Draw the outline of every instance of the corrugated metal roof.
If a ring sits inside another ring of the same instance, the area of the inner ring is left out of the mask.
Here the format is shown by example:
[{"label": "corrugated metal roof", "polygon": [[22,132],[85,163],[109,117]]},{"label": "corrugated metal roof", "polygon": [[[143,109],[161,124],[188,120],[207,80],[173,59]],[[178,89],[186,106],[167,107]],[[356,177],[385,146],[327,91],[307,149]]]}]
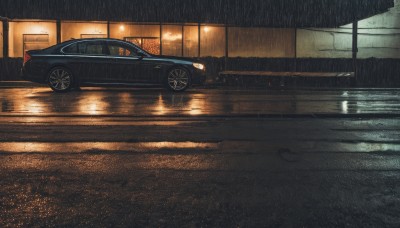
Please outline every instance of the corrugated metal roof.
[{"label": "corrugated metal roof", "polygon": [[227,24],[237,26],[293,27],[334,27],[349,23],[355,20],[362,19],[385,11],[389,8],[394,6],[394,0],[139,0],[13,0],[0,0],[0,16],[18,19],[52,19],[71,20],[116,21],[182,23],[204,23]]}]

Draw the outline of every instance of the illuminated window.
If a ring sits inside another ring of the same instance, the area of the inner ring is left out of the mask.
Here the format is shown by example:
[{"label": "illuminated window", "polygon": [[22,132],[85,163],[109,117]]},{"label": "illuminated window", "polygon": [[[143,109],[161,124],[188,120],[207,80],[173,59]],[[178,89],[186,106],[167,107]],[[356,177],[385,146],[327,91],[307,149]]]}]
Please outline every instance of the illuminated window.
[{"label": "illuminated window", "polygon": [[151,54],[160,55],[160,25],[135,24],[111,23],[110,26],[110,37],[116,39],[124,40],[135,44]]},{"label": "illuminated window", "polygon": [[36,49],[43,49],[56,44],[56,22],[43,22],[19,21],[10,22],[9,34],[10,36],[9,43],[10,57],[22,57],[25,50],[26,51]]},{"label": "illuminated window", "polygon": [[107,23],[101,22],[91,22],[87,23],[81,22],[62,22],[61,25],[61,40],[62,42],[67,41],[72,39],[91,38],[106,38],[107,36]]},{"label": "illuminated window", "polygon": [[201,26],[200,33],[200,46],[201,50],[200,53],[202,57],[221,57],[225,56],[225,51],[226,45],[225,40],[225,28],[223,27],[211,26]]},{"label": "illuminated window", "polygon": [[163,49],[162,54],[165,55],[178,56],[182,56],[182,40],[183,36],[182,31],[182,26],[176,25],[163,25],[162,33],[163,31],[162,38],[163,45],[162,47]]},{"label": "illuminated window", "polygon": [[282,29],[260,28],[229,28],[228,31],[229,31],[228,35],[229,39],[228,43],[229,47],[229,57],[257,57],[280,58],[290,58],[295,56],[295,36],[294,38],[295,30],[293,29]]},{"label": "illuminated window", "polygon": [[0,20],[0,57],[3,57],[3,22],[2,24]]},{"label": "illuminated window", "polygon": [[48,47],[49,47],[49,35],[47,34],[24,34],[23,37],[23,53],[30,50],[37,50],[44,49]]},{"label": "illuminated window", "polygon": [[184,37],[183,35],[184,43],[184,56],[187,57],[198,57],[198,46],[199,42],[198,31],[198,26],[184,26]]}]

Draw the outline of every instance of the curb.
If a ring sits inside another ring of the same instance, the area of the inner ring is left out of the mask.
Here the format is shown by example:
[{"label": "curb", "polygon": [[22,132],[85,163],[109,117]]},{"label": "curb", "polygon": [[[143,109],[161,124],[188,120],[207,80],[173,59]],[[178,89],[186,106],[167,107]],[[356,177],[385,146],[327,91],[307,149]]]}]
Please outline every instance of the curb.
[{"label": "curb", "polygon": [[[383,91],[392,90],[390,91],[400,90],[400,88],[374,88],[362,87],[364,88],[356,87],[351,88],[347,87],[316,87],[300,86],[296,87],[290,86],[285,86],[281,87],[277,86],[273,87],[251,86],[246,87],[244,86],[236,86],[226,85],[219,83],[207,83],[206,85],[200,86],[196,86],[193,88],[198,89],[233,90],[242,90],[240,91],[247,90],[269,90],[290,91],[299,90],[316,91],[320,91],[327,90],[336,91],[336,90],[340,91],[344,90],[351,91]],[[28,81],[0,81],[0,88],[40,88],[49,87],[46,85],[32,82]]]},{"label": "curb", "polygon": [[36,83],[27,81],[0,81],[0,88],[27,88],[44,87],[48,87],[45,85]]}]

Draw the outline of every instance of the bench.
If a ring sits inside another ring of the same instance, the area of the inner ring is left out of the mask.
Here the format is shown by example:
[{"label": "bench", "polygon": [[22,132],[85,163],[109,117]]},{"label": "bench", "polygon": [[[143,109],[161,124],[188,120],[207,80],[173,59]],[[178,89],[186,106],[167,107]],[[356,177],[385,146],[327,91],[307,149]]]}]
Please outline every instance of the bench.
[{"label": "bench", "polygon": [[284,72],[262,71],[223,71],[219,73],[218,80],[224,82],[228,80],[233,80],[243,83],[245,79],[248,79],[256,77],[257,79],[266,78],[274,79],[279,77],[281,86],[285,85],[285,78],[324,78],[339,79],[336,81],[344,81],[341,79],[344,79],[348,85],[348,81],[355,78],[355,72]]}]

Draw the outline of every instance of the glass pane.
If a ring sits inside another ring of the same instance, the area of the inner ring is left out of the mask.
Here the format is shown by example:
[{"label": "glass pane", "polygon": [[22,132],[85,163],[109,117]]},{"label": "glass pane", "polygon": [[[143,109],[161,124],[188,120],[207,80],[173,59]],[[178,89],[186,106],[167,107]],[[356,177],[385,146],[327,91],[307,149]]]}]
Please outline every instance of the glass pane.
[{"label": "glass pane", "polygon": [[229,43],[229,57],[258,57],[281,58],[290,58],[295,56],[295,29],[282,29],[260,28],[229,28]]},{"label": "glass pane", "polygon": [[178,56],[182,56],[182,26],[172,25],[163,25],[163,33],[162,37],[163,45],[163,49],[162,54],[165,55]]},{"label": "glass pane", "polygon": [[160,55],[160,41],[159,39],[145,38],[143,39],[142,40],[142,49],[143,49],[151,54],[158,55]]},{"label": "glass pane", "polygon": [[49,35],[45,34],[30,34],[28,35],[23,35],[23,41],[24,39],[23,46],[23,53],[30,50],[37,50],[44,49],[48,47],[49,47]]},{"label": "glass pane", "polygon": [[79,54],[78,48],[78,44],[73,44],[69,46],[64,48],[63,51],[66,54]]},{"label": "glass pane", "polygon": [[158,55],[160,54],[160,25],[148,25],[126,24],[112,23],[110,26],[110,37],[116,39],[124,40],[132,43],[140,47],[151,54]]},{"label": "glass pane", "polygon": [[138,47],[142,47],[142,38],[134,38],[128,37],[126,38],[125,39],[125,40],[134,44],[138,46]]},{"label": "glass pane", "polygon": [[64,22],[62,23],[61,24],[61,41],[67,41],[72,39],[89,38],[106,38],[107,36],[107,23],[91,23],[69,22]]},{"label": "glass pane", "polygon": [[108,46],[110,53],[110,55],[115,56],[135,56],[137,55],[136,51],[132,48],[127,46],[116,43],[109,43]]},{"label": "glass pane", "polygon": [[103,45],[101,43],[95,42],[91,42],[89,43],[81,43],[85,45],[86,44],[86,49],[85,54],[92,55],[100,55],[104,54],[103,49]]},{"label": "glass pane", "polygon": [[154,55],[160,55],[160,40],[157,38],[149,38],[135,37],[137,38],[130,37],[126,37],[125,40],[134,44],[141,48],[147,52]]},{"label": "glass pane", "polygon": [[98,38],[107,38],[107,35],[105,34],[81,34],[81,38],[83,39]]},{"label": "glass pane", "polygon": [[129,24],[125,24],[114,23],[110,24],[110,37],[116,39],[125,40],[126,37],[137,37],[156,38],[160,39],[160,26],[158,25],[145,25]]},{"label": "glass pane", "polygon": [[187,57],[198,57],[198,32],[198,26],[185,26],[184,29],[184,56]]},{"label": "glass pane", "polygon": [[9,35],[10,40],[9,43],[9,51],[10,57],[22,57],[25,50],[29,50],[38,49],[43,49],[56,44],[57,43],[56,28],[56,22],[31,22],[27,21],[25,22],[10,22]]},{"label": "glass pane", "polygon": [[201,51],[200,53],[202,57],[208,57],[206,56],[217,57],[221,57],[225,56],[225,45],[226,47],[225,38],[225,28],[223,27],[209,26],[201,26],[200,35],[201,36],[200,41],[201,39],[200,45]]}]

